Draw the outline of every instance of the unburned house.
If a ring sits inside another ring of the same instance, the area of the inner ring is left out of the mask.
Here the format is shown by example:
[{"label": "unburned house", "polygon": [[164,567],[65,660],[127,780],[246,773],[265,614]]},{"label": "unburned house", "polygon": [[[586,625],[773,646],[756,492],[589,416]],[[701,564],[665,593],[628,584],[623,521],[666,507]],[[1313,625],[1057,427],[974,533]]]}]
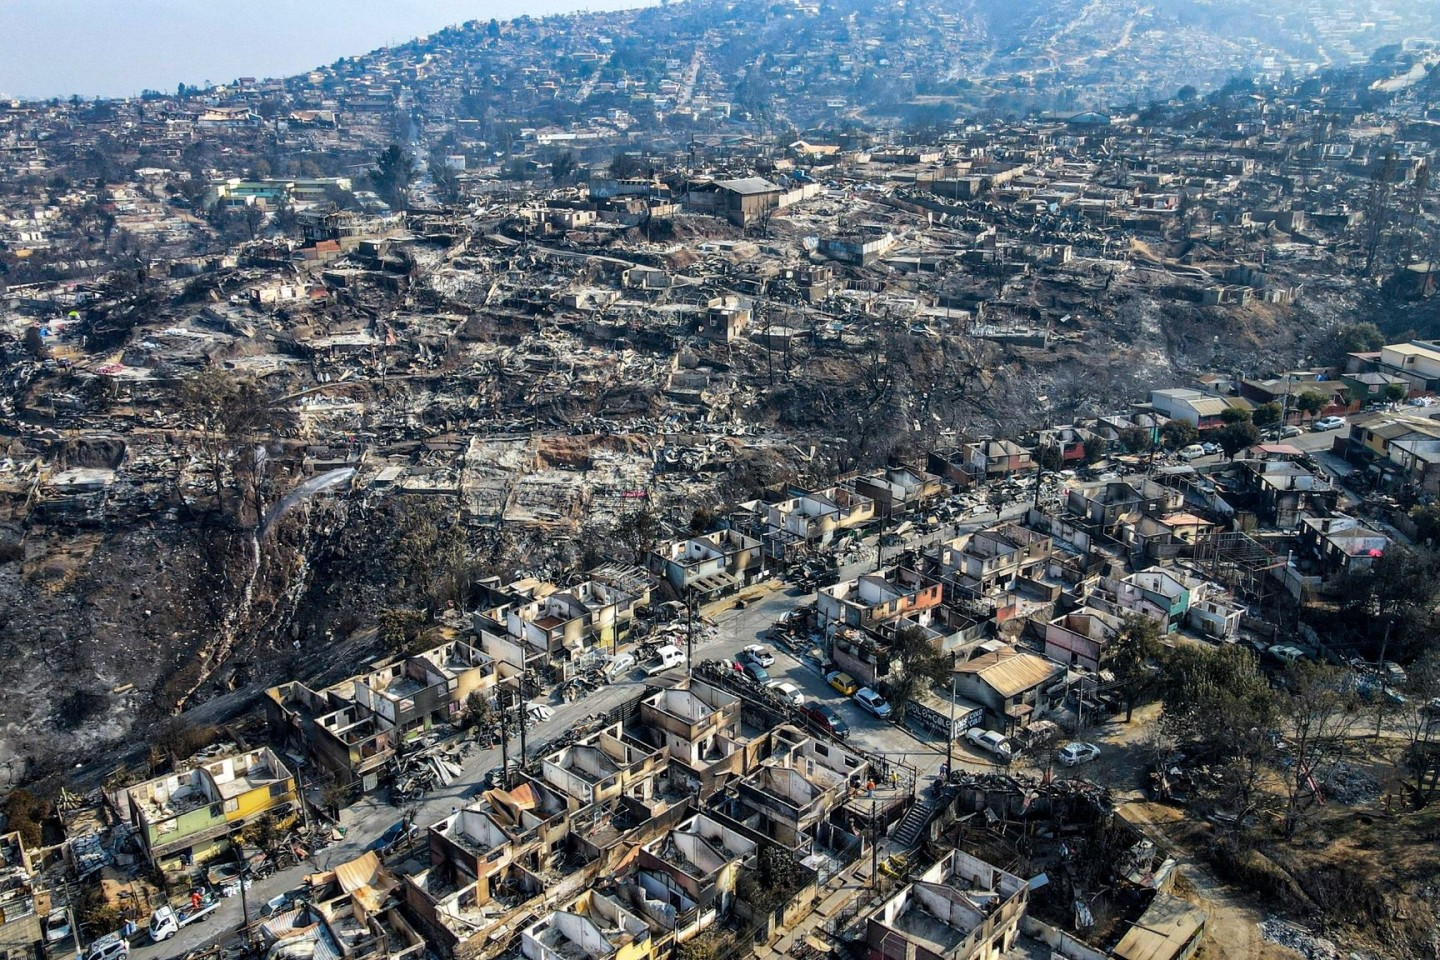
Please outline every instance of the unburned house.
[{"label": "unburned house", "polygon": [[954,687],[958,696],[985,709],[984,726],[1008,734],[1038,718],[1041,702],[1040,693],[1061,670],[1060,666],[1048,659],[1010,647],[1005,647],[956,664],[954,668]]}]

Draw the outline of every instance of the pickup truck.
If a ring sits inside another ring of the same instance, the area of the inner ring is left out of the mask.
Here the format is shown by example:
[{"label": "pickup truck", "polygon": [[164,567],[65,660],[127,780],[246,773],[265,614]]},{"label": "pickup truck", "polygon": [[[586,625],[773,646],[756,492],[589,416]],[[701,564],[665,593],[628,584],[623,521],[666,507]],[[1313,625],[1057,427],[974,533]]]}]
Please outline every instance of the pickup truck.
[{"label": "pickup truck", "polygon": [[679,647],[672,645],[667,645],[659,648],[653,658],[642,665],[646,676],[654,676],[662,672],[685,662],[685,654]]},{"label": "pickup truck", "polygon": [[172,937],[182,928],[203,919],[218,908],[221,903],[209,891],[205,891],[198,899],[191,899],[177,905],[163,905],[155,910],[151,915],[148,926],[149,935],[153,943],[159,943]]}]

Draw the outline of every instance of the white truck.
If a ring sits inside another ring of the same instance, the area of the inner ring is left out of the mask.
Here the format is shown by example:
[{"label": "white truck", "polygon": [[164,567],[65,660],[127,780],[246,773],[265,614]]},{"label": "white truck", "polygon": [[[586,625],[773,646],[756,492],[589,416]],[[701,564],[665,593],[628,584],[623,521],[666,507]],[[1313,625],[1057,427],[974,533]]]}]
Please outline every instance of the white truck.
[{"label": "white truck", "polygon": [[219,907],[220,901],[207,891],[197,897],[193,897],[178,905],[162,905],[153,912],[149,921],[148,930],[151,941],[157,944],[174,936],[181,928],[202,920]]},{"label": "white truck", "polygon": [[674,645],[665,645],[658,649],[654,657],[643,665],[644,671],[647,676],[654,676],[664,671],[684,663],[686,659],[684,651]]}]

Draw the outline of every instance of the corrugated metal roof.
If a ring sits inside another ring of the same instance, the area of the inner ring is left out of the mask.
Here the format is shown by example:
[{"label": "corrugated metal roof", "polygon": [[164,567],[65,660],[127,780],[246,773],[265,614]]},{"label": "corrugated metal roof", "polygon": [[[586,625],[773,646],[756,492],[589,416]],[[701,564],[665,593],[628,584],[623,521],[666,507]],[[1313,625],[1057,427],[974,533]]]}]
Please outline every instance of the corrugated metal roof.
[{"label": "corrugated metal roof", "polygon": [[1206,920],[1205,912],[1184,901],[1164,893],[1157,893],[1150,906],[1126,933],[1111,953],[1119,960],[1173,960],[1204,925]]},{"label": "corrugated metal roof", "polygon": [[1059,669],[1057,665],[1039,656],[1010,649],[1006,649],[983,655],[966,662],[957,664],[955,669],[957,673],[977,674],[985,683],[1005,697],[1014,696],[1039,685],[1047,680]]}]

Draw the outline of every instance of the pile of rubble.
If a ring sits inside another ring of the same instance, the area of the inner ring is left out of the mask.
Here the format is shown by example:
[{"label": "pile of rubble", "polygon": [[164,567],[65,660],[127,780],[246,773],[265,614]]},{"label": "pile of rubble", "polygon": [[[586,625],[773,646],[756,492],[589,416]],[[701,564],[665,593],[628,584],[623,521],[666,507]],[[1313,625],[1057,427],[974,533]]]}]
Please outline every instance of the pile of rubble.
[{"label": "pile of rubble", "polygon": [[1340,960],[1345,954],[1333,942],[1310,933],[1297,925],[1286,921],[1270,918],[1259,924],[1260,930],[1264,939],[1295,951],[1310,960]]},{"label": "pile of rubble", "polygon": [[434,745],[420,748],[391,758],[390,765],[393,778],[396,803],[419,799],[438,785],[449,786],[463,774],[457,747]]},{"label": "pile of rubble", "polygon": [[1351,764],[1342,762],[1336,764],[1323,781],[1322,790],[1325,796],[1334,801],[1349,805],[1371,802],[1377,799],[1381,792],[1381,784],[1375,776]]}]

